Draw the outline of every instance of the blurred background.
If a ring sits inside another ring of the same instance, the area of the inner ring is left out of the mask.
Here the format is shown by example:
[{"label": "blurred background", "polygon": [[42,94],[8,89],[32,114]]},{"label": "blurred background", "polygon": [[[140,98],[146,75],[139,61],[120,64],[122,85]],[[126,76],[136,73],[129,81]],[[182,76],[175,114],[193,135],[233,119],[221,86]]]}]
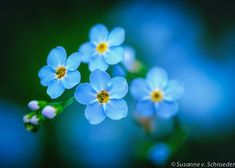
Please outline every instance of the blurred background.
[{"label": "blurred background", "polygon": [[[104,0],[97,1],[87,0],[68,0],[48,1],[12,0],[6,1],[2,0],[0,4],[0,11],[1,29],[0,33],[1,49],[1,62],[0,70],[1,74],[0,95],[0,167],[84,167],[89,168],[118,167],[154,167],[159,165],[148,159],[148,152],[140,150],[150,141],[149,137],[145,135],[144,130],[133,121],[134,101],[128,96],[129,113],[127,118],[119,121],[112,121],[107,119],[102,123],[96,126],[90,125],[84,116],[84,106],[75,103],[54,120],[45,122],[39,132],[34,134],[26,131],[22,122],[22,117],[28,112],[27,103],[33,99],[40,99],[49,100],[45,87],[41,86],[37,74],[40,68],[46,64],[46,59],[50,50],[59,45],[65,47],[68,54],[78,50],[79,46],[88,40],[88,33],[90,28],[97,23],[103,23],[110,29],[119,25],[126,29],[126,39],[125,43],[133,47],[136,51],[136,57],[142,61],[148,68],[159,66],[165,68],[171,78],[179,79],[185,83],[185,93],[180,102],[180,111],[176,118],[183,129],[187,134],[187,138],[170,157],[165,167],[169,167],[170,161],[193,162],[228,162],[235,162],[235,108],[234,104],[235,96],[235,5],[234,1],[152,1],[148,0],[144,1]],[[157,128],[155,132],[158,141],[162,142],[171,135],[177,137],[172,120],[160,120],[155,123]],[[80,70],[86,79],[89,74],[86,66],[81,66]],[[74,91],[70,90],[65,93],[61,99],[68,98]]]}]

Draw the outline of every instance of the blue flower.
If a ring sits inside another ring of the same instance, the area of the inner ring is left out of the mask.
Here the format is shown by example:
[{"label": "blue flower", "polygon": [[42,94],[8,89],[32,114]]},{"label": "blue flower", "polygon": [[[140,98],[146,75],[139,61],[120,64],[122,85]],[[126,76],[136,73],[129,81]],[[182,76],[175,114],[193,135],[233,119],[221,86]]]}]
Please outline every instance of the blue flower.
[{"label": "blue flower", "polygon": [[47,59],[47,65],[41,68],[38,74],[39,77],[43,86],[47,86],[47,94],[53,99],[57,98],[63,93],[65,89],[70,89],[72,88],[80,82],[81,77],[80,73],[77,69],[79,66],[81,62],[81,58],[80,54],[76,52],[72,54],[67,58],[66,59],[67,55],[65,49],[62,47],[58,46],[50,51],[50,52]]},{"label": "blue flower", "polygon": [[101,71],[106,71],[109,65],[113,65],[118,63],[123,60],[124,55],[124,51],[123,47],[119,46],[124,42],[125,34],[125,32],[123,28],[115,28],[109,33],[107,29],[104,25],[100,24],[98,24],[91,28],[89,35],[90,41],[85,43],[81,46],[79,50],[81,53],[81,58],[83,62],[88,63],[89,63],[89,69],[90,71],[94,71],[96,69],[103,70]]},{"label": "blue flower", "polygon": [[175,80],[172,80],[168,81],[168,77],[167,74],[164,69],[156,67],[150,70],[147,74],[146,79],[140,78],[135,79],[132,83],[131,86],[131,93],[133,97],[137,100],[137,105],[136,107],[138,112],[142,115],[146,117],[150,117],[154,115],[156,111],[158,116],[166,118],[168,118],[174,115],[179,111],[178,103],[175,101],[181,97],[184,91],[184,87],[183,84]]},{"label": "blue flower", "polygon": [[126,79],[122,77],[115,77],[111,79],[109,75],[105,72],[98,70],[96,70],[91,73],[90,78],[90,83],[83,83],[77,86],[75,93],[75,97],[78,102],[82,104],[87,105],[85,111],[85,116],[91,124],[97,124],[103,121],[107,117],[114,120],[118,120],[123,118],[127,116],[128,109],[127,104],[122,98],[127,94],[128,90],[128,85]]},{"label": "blue flower", "polygon": [[148,156],[151,161],[155,164],[159,166],[164,166],[167,162],[171,154],[171,151],[168,145],[164,143],[158,143],[160,144],[156,144],[152,147],[150,149],[148,153]]}]

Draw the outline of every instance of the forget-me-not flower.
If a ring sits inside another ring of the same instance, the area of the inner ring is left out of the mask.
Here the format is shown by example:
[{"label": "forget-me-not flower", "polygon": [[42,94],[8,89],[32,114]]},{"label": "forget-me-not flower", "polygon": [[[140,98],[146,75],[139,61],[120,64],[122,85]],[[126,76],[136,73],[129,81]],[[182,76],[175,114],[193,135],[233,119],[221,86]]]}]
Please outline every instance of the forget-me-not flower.
[{"label": "forget-me-not flower", "polygon": [[157,144],[156,144],[152,147],[150,149],[148,153],[148,156],[151,161],[156,165],[160,166],[164,166],[167,162],[171,154],[171,151],[168,145],[164,143],[159,143]]},{"label": "forget-me-not flower", "polygon": [[77,69],[79,66],[81,62],[81,58],[80,54],[76,52],[72,54],[67,58],[66,50],[62,47],[58,46],[50,51],[50,52],[47,59],[47,65],[41,68],[38,74],[39,77],[43,86],[47,86],[47,94],[53,99],[57,98],[63,93],[65,89],[70,89],[77,85],[80,81],[81,77],[80,73]]},{"label": "forget-me-not flower", "polygon": [[122,46],[119,46],[124,42],[125,36],[125,31],[124,29],[119,27],[115,28],[109,33],[109,32],[105,26],[101,24],[98,24],[91,28],[89,35],[90,41],[82,45],[79,50],[81,53],[81,58],[83,62],[88,63],[89,63],[89,69],[90,71],[94,71],[96,69],[103,70],[101,71],[106,71],[109,65],[114,65],[118,63],[123,60],[124,54],[124,50]]},{"label": "forget-me-not flower", "polygon": [[123,98],[128,92],[128,85],[126,79],[122,77],[115,77],[111,79],[109,75],[105,72],[98,70],[96,70],[91,73],[90,78],[90,83],[83,83],[77,86],[75,93],[75,97],[78,102],[82,104],[87,105],[85,111],[85,116],[91,124],[97,124],[103,121],[107,117],[114,120],[118,120],[123,118],[127,116],[128,109],[127,104]]},{"label": "forget-me-not flower", "polygon": [[161,68],[155,67],[150,70],[147,74],[146,79],[140,78],[135,79],[132,83],[131,86],[131,93],[133,96],[137,101],[137,105],[136,107],[138,112],[142,115],[148,117],[153,116],[156,112],[158,116],[168,118],[174,115],[179,111],[178,102],[177,104],[176,100],[181,97],[184,91],[184,87],[183,84],[175,80],[169,80],[168,82],[168,76],[165,70]]}]

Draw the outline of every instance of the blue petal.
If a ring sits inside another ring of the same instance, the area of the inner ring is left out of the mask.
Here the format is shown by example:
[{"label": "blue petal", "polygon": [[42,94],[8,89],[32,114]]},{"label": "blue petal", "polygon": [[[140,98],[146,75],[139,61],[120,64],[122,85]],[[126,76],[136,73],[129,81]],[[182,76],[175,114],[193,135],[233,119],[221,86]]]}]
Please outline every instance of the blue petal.
[{"label": "blue petal", "polygon": [[55,77],[55,71],[49,66],[45,66],[41,68],[38,74],[39,77],[41,81],[41,84],[44,86],[48,86],[48,85]]},{"label": "blue petal", "polygon": [[92,43],[88,42],[86,43],[85,43],[82,45],[81,46],[79,49],[79,51],[81,54],[81,60],[86,63],[90,62],[90,61],[94,55],[95,53],[95,47]]},{"label": "blue petal", "polygon": [[107,70],[109,65],[105,62],[103,57],[101,56],[94,56],[94,58],[90,61],[89,66],[89,70],[92,71],[96,70],[97,69],[104,71],[105,71]]},{"label": "blue petal", "polygon": [[183,95],[184,91],[184,87],[183,83],[177,82],[179,81],[172,80],[170,81],[169,81],[164,91],[164,99],[168,101],[174,101],[178,99]]},{"label": "blue petal", "polygon": [[63,93],[65,89],[62,84],[61,81],[60,81],[56,79],[54,79],[54,80],[49,83],[51,84],[49,84],[47,89],[47,93],[51,98],[52,99],[58,98]]},{"label": "blue petal", "polygon": [[77,87],[75,92],[74,95],[77,101],[82,104],[86,105],[91,103],[95,101],[96,101],[96,93],[95,91],[89,83],[83,83],[81,84]]},{"label": "blue petal", "polygon": [[111,65],[117,64],[118,63],[123,60],[124,56],[124,49],[121,47],[111,47],[107,53],[105,54],[104,55],[105,62]]},{"label": "blue petal", "polygon": [[130,90],[133,97],[138,100],[142,100],[146,99],[145,100],[150,98],[150,89],[147,84],[145,80],[141,78],[139,78],[135,79],[131,84],[131,86]]},{"label": "blue petal", "polygon": [[163,101],[159,103],[159,107],[157,112],[158,116],[159,116],[163,118],[169,118],[173,116],[178,112],[179,108],[178,103],[176,102],[171,102]]},{"label": "blue petal", "polygon": [[155,114],[155,110],[153,102],[152,102],[149,100],[145,100],[143,101],[138,101],[136,107],[137,113],[144,117],[151,117]]},{"label": "blue petal", "polygon": [[106,90],[107,88],[108,85],[109,87],[111,79],[109,75],[106,72],[98,70],[93,71],[90,75],[90,82],[92,86],[93,86],[96,91]]},{"label": "blue petal", "polygon": [[77,71],[68,71],[65,77],[61,80],[63,85],[66,89],[70,89],[74,87],[75,86],[80,82],[81,78],[80,72],[76,70]]},{"label": "blue petal", "polygon": [[53,67],[54,68],[56,68],[61,65],[64,65],[67,55],[65,49],[63,47],[59,46],[51,50],[48,56],[47,60],[47,64]]},{"label": "blue petal", "polygon": [[96,102],[88,105],[87,106],[85,110],[85,116],[90,123],[91,124],[95,124],[93,125],[101,123],[106,117],[104,113],[103,106],[103,105]]},{"label": "blue petal", "polygon": [[102,41],[106,41],[107,40],[108,32],[107,28],[103,25],[102,24],[98,24],[94,26],[91,29],[89,34],[90,40],[93,44],[96,44]]},{"label": "blue petal", "polygon": [[112,74],[114,76],[121,76],[125,77],[126,76],[126,72],[124,68],[121,66],[117,64],[118,65],[114,65],[113,67]]},{"label": "blue petal", "polygon": [[146,80],[148,84],[152,90],[161,89],[163,89],[165,85],[166,86],[168,79],[168,78],[167,74],[165,70],[161,68],[156,67],[154,68],[153,68],[149,71],[147,75]]},{"label": "blue petal", "polygon": [[77,52],[76,52],[72,54],[67,58],[65,65],[67,69],[67,70],[71,71],[75,71],[79,66],[81,62],[81,54]]},{"label": "blue petal", "polygon": [[113,99],[120,99],[122,98],[127,94],[128,90],[128,84],[125,78],[121,77],[114,77],[116,78],[112,78],[111,81],[111,87],[108,89],[110,94],[110,98]]},{"label": "blue petal", "polygon": [[105,107],[105,111],[106,117],[107,115],[110,119],[117,120],[121,119],[127,116],[128,108],[127,103],[122,99],[113,99],[115,100],[110,100],[109,103],[108,102]]},{"label": "blue petal", "polygon": [[119,27],[114,29],[110,32],[108,39],[108,43],[109,41],[110,46],[116,46],[120,45],[124,42],[125,36],[125,30],[122,28]]}]

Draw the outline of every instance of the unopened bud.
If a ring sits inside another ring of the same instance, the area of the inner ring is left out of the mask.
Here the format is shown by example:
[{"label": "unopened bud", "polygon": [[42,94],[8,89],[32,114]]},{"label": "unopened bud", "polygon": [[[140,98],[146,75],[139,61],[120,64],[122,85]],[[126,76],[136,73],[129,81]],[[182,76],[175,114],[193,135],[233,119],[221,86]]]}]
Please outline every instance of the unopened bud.
[{"label": "unopened bud", "polygon": [[50,119],[52,119],[56,116],[57,110],[56,108],[50,105],[47,105],[42,111],[42,115],[47,118]]},{"label": "unopened bud", "polygon": [[35,115],[30,119],[30,123],[34,125],[38,125],[39,123],[39,118]]},{"label": "unopened bud", "polygon": [[30,121],[30,115],[26,115],[24,116],[23,117],[23,122],[25,123],[29,123]]}]

